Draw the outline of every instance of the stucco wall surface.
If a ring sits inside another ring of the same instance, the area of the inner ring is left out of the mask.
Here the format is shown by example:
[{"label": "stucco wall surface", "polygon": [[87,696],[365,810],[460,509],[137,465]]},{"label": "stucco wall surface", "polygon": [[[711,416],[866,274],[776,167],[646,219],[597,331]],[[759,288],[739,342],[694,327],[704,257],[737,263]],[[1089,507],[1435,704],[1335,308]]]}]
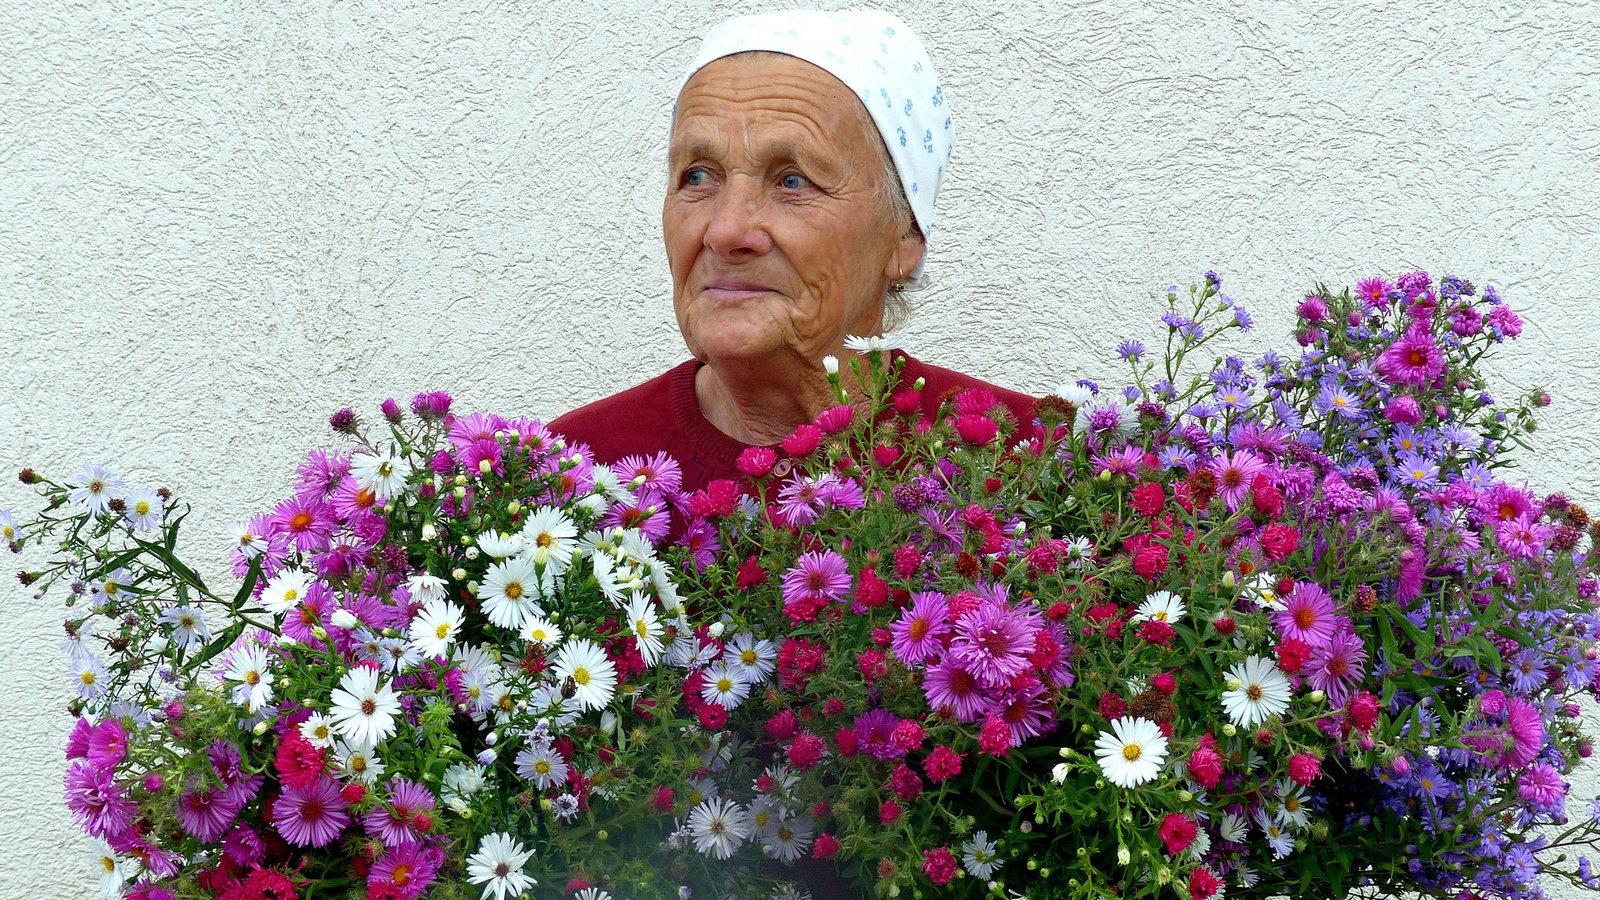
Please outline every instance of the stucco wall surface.
[{"label": "stucco wall surface", "polygon": [[[194,504],[186,550],[221,579],[226,527],[286,493],[294,464],[309,447],[329,443],[327,412],[442,386],[464,407],[550,416],[653,375],[685,356],[671,317],[659,222],[666,124],[676,80],[708,22],[771,2],[273,2],[9,0],[0,12],[0,465],[69,474],[85,461],[106,461],[138,483],[169,485]],[[1529,322],[1526,336],[1503,354],[1501,396],[1542,385],[1555,397],[1525,468],[1534,484],[1600,505],[1600,302],[1600,7],[1591,2],[890,2],[922,35],[943,75],[958,132],[929,269],[935,281],[902,334],[914,354],[1034,393],[1079,376],[1115,381],[1117,341],[1155,336],[1159,292],[1216,267],[1259,323],[1240,349],[1285,346],[1294,303],[1306,287],[1422,268],[1496,284]],[[92,881],[59,795],[68,690],[56,600],[36,602],[10,578],[0,594],[0,898],[91,897]],[[27,490],[11,479],[0,484],[0,507],[28,505]],[[1579,799],[1596,795],[1594,765],[1579,773]]]}]

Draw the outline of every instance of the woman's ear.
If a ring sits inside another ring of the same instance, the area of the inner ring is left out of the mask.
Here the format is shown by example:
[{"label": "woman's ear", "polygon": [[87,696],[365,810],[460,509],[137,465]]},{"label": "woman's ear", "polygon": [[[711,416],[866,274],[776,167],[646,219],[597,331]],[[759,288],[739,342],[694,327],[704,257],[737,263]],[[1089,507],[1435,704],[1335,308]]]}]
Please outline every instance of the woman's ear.
[{"label": "woman's ear", "polygon": [[904,281],[910,278],[926,252],[926,244],[923,235],[914,225],[898,242],[894,253],[887,263],[884,274],[889,281]]}]

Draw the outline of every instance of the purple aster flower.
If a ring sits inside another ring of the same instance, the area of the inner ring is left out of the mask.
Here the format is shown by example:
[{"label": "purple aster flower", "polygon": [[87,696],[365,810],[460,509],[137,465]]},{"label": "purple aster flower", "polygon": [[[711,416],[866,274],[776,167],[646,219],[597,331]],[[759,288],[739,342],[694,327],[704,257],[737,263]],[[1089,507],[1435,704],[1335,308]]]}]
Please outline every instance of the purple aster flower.
[{"label": "purple aster flower", "polygon": [[714,562],[716,554],[721,548],[717,529],[704,519],[693,519],[685,527],[682,535],[679,540],[679,545],[685,547],[689,553],[689,559],[685,560],[685,565],[693,567],[695,571],[702,571]]},{"label": "purple aster flower", "polygon": [[432,421],[443,419],[448,414],[453,399],[447,392],[437,391],[419,393],[414,396],[411,407],[414,414],[427,421]]},{"label": "purple aster flower", "polygon": [[897,659],[909,666],[919,664],[941,653],[943,648],[940,638],[951,630],[948,621],[949,603],[943,594],[935,592],[913,593],[911,605],[903,610],[900,616],[890,627],[892,638],[891,649]]},{"label": "purple aster flower", "polygon": [[934,710],[949,709],[959,722],[973,722],[982,718],[987,702],[981,686],[973,673],[947,659],[928,668],[923,685],[929,706]]},{"label": "purple aster flower", "polygon": [[874,758],[880,760],[903,757],[907,751],[896,744],[892,738],[894,730],[900,720],[890,712],[880,709],[874,709],[856,718],[854,722],[854,730],[859,741],[860,748]]},{"label": "purple aster flower", "polygon": [[109,841],[129,831],[137,809],[122,786],[114,780],[112,768],[99,769],[86,759],[75,760],[65,775],[65,800],[77,823],[90,835]]},{"label": "purple aster flower", "polygon": [[1237,450],[1230,454],[1225,451],[1212,460],[1211,468],[1215,477],[1217,492],[1226,502],[1230,510],[1237,510],[1248,496],[1255,477],[1266,472],[1267,466],[1260,458],[1246,450]]},{"label": "purple aster flower", "polygon": [[1535,558],[1544,552],[1551,533],[1549,527],[1533,519],[1531,513],[1525,513],[1510,521],[1500,523],[1495,532],[1498,543],[1505,552],[1514,558],[1526,560]]},{"label": "purple aster flower", "polygon": [[612,506],[601,520],[601,524],[605,527],[638,528],[651,543],[658,543],[666,538],[670,531],[670,515],[666,509],[660,507],[653,513],[647,513],[648,507],[659,502],[645,492],[641,492],[636,498],[636,504],[627,504],[619,503]]},{"label": "purple aster flower", "polygon": [[265,857],[266,843],[254,829],[242,824],[237,824],[228,834],[223,843],[223,854],[239,866],[248,867],[258,864]]},{"label": "purple aster flower", "polygon": [[1319,392],[1313,402],[1313,407],[1323,415],[1335,415],[1348,421],[1360,421],[1365,418],[1366,414],[1358,398],[1332,377],[1321,380]]},{"label": "purple aster flower", "polygon": [[986,602],[956,623],[957,634],[950,647],[951,660],[971,672],[983,683],[994,686],[1003,686],[1030,667],[1027,655],[1035,646],[1035,634],[1043,622],[1037,613],[1011,609],[1004,603]]},{"label": "purple aster flower", "polygon": [[819,478],[817,497],[819,503],[826,508],[837,508],[860,509],[865,508],[865,494],[859,483],[850,478],[842,478],[829,474]]},{"label": "purple aster flower", "polygon": [[391,847],[418,842],[423,835],[416,830],[417,816],[426,814],[431,817],[434,809],[434,797],[426,787],[405,779],[396,779],[388,783],[390,793],[386,803],[380,804],[366,815],[364,821],[367,833],[375,836]]},{"label": "purple aster flower", "polygon": [[178,819],[185,831],[207,844],[215,842],[232,824],[240,808],[232,805],[229,793],[219,786],[199,783],[198,779],[192,779],[188,788],[180,796],[178,803]]},{"label": "purple aster flower", "polygon": [[1193,469],[1199,459],[1194,452],[1181,445],[1173,444],[1162,449],[1158,455],[1159,463],[1163,469],[1181,468],[1187,471]]},{"label": "purple aster flower", "polygon": [[460,464],[468,474],[477,475],[485,472],[484,464],[487,463],[487,470],[498,475],[504,475],[505,471],[502,461],[503,448],[499,440],[492,438],[480,438],[460,447],[458,455]]},{"label": "purple aster flower", "polygon": [[404,900],[415,900],[422,895],[436,878],[439,858],[428,846],[418,842],[387,846],[382,856],[373,865],[367,876],[367,885],[392,884]]},{"label": "purple aster flower", "polygon": [[1109,472],[1113,475],[1124,475],[1133,476],[1137,474],[1141,466],[1144,452],[1142,448],[1132,445],[1126,445],[1113,452],[1095,455],[1091,461],[1096,474]]},{"label": "purple aster flower", "polygon": [[1043,684],[1032,684],[1023,688],[1004,691],[988,711],[997,714],[1010,730],[1012,746],[1018,746],[1029,739],[1055,730],[1054,707]]},{"label": "purple aster flower", "polygon": [[1425,327],[1420,325],[1409,329],[1403,337],[1380,354],[1375,362],[1375,369],[1392,383],[1407,385],[1417,388],[1425,388],[1446,371],[1443,354]]},{"label": "purple aster flower", "polygon": [[297,496],[309,501],[327,499],[337,488],[350,469],[350,459],[348,455],[315,448],[297,468],[297,476],[294,487]]},{"label": "purple aster flower", "polygon": [[1431,490],[1438,485],[1439,467],[1433,460],[1414,452],[1400,454],[1392,473],[1398,484],[1417,490]]},{"label": "purple aster flower", "polygon": [[1511,658],[1507,673],[1512,690],[1518,694],[1526,696],[1544,685],[1547,679],[1541,655],[1536,648],[1530,647],[1521,650]]},{"label": "purple aster flower", "polygon": [[1117,352],[1124,361],[1137,362],[1141,358],[1145,351],[1144,345],[1140,342],[1136,340],[1125,340],[1117,347]]},{"label": "purple aster flower", "polygon": [[783,580],[783,595],[786,604],[806,600],[820,600],[837,601],[842,600],[851,587],[851,578],[846,560],[832,549],[821,551],[808,551],[801,555],[796,566],[786,573]]},{"label": "purple aster flower", "polygon": [[1347,620],[1341,620],[1342,627],[1336,629],[1327,644],[1314,650],[1306,671],[1314,689],[1323,691],[1334,708],[1342,707],[1357,684],[1363,680],[1367,654],[1363,640],[1354,633]]},{"label": "purple aster flower", "polygon": [[1283,639],[1293,638],[1303,641],[1313,649],[1327,646],[1334,636],[1336,624],[1341,621],[1335,610],[1331,596],[1316,582],[1300,581],[1284,599],[1284,607],[1273,612],[1274,623]]},{"label": "purple aster flower", "polygon": [[273,804],[273,826],[290,843],[298,846],[323,847],[335,840],[350,822],[337,780],[324,776],[306,788],[286,787]]}]

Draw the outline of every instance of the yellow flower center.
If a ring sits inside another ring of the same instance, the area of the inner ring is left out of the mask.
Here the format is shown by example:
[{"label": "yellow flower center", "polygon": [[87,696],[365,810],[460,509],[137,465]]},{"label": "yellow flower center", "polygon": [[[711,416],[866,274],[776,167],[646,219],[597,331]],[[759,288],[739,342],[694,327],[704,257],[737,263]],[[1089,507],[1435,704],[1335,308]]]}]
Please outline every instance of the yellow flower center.
[{"label": "yellow flower center", "polygon": [[435,633],[436,639],[443,640],[449,636],[450,630],[450,624],[447,622],[443,622],[436,626]]},{"label": "yellow flower center", "polygon": [[508,582],[504,589],[505,596],[513,600],[520,599],[524,593],[522,585],[518,582]]},{"label": "yellow flower center", "polygon": [[1122,752],[1123,758],[1127,761],[1136,761],[1142,757],[1143,753],[1141,745],[1134,743],[1129,743],[1124,745]]},{"label": "yellow flower center", "polygon": [[589,684],[591,680],[591,675],[587,668],[581,667],[574,671],[572,676],[575,683],[581,686],[585,686]]}]

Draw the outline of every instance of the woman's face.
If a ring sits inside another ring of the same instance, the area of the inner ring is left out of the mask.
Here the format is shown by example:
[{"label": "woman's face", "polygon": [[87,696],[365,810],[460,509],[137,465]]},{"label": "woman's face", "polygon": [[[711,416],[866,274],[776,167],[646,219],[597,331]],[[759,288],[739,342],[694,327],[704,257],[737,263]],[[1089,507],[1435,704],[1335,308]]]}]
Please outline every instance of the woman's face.
[{"label": "woman's face", "polygon": [[856,95],[825,70],[791,56],[747,53],[717,60],[698,70],[681,91],[669,152],[669,184],[663,208],[664,237],[673,279],[675,314],[691,354],[702,360],[776,361],[785,354],[819,366],[822,355],[839,352],[845,334],[876,334],[881,328],[887,282],[912,271],[923,249],[919,239],[903,236],[884,197],[877,131],[866,128]]}]

